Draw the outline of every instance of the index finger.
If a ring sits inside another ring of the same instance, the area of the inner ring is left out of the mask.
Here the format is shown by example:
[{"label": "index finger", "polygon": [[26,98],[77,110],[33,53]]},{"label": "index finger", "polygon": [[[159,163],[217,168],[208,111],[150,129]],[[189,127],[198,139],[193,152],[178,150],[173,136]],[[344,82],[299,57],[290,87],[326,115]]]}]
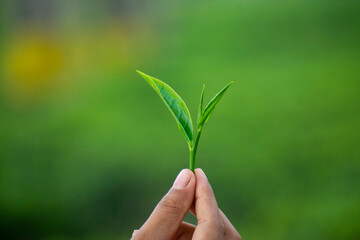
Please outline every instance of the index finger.
[{"label": "index finger", "polygon": [[196,235],[203,237],[208,236],[209,237],[205,239],[221,239],[224,233],[224,226],[213,191],[210,185],[204,172],[200,169],[196,169],[195,172],[196,181],[195,200],[195,208],[196,216],[198,220],[198,224],[194,234],[194,240]]}]

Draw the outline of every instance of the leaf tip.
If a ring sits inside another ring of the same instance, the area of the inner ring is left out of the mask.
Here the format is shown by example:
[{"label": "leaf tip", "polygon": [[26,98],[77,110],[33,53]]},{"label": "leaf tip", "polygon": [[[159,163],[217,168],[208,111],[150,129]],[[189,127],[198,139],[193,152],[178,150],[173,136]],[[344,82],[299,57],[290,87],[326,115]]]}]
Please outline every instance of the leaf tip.
[{"label": "leaf tip", "polygon": [[233,81],[229,82],[225,87],[224,90],[228,89],[234,82],[235,81]]},{"label": "leaf tip", "polygon": [[205,82],[202,87],[202,96],[204,94],[205,88]]},{"label": "leaf tip", "polygon": [[138,70],[135,71],[138,73],[138,74],[144,76],[142,75],[146,75],[146,74]]}]

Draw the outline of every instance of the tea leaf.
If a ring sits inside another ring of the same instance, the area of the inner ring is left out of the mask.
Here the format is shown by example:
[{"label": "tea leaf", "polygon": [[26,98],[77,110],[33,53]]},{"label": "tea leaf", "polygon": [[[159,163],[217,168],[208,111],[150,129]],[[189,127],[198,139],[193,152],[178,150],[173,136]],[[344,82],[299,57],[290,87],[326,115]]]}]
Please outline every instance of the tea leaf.
[{"label": "tea leaf", "polygon": [[207,122],[211,115],[215,107],[220,100],[221,98],[229,87],[233,82],[231,82],[221,90],[208,104],[205,108],[202,114],[202,116],[198,124],[200,126],[197,128],[201,127]]},{"label": "tea leaf", "polygon": [[203,106],[203,100],[204,96],[205,84],[203,84],[203,86],[201,94],[199,107],[198,112],[197,122],[199,123],[200,120],[202,116]]},{"label": "tea leaf", "polygon": [[193,137],[193,125],[190,113],[185,103],[182,99],[170,86],[163,82],[140,71],[136,72],[141,75],[149,84],[151,86],[164,102],[174,117],[178,125],[180,131],[183,135],[187,141],[190,147],[192,145]]}]

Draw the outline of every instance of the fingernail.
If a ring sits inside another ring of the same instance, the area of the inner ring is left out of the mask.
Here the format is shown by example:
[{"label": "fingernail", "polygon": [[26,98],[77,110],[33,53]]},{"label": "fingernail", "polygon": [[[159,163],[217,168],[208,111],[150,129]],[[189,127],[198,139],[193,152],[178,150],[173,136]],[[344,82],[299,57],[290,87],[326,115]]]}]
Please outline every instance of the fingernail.
[{"label": "fingernail", "polygon": [[139,230],[134,230],[133,235],[132,233],[132,237],[134,237],[138,231]]},{"label": "fingernail", "polygon": [[183,169],[179,174],[175,180],[173,186],[175,188],[177,188],[182,189],[186,187],[190,181],[192,176],[192,174],[189,170],[185,169]]},{"label": "fingernail", "polygon": [[194,170],[198,172],[204,177],[207,181],[208,181],[207,177],[203,170],[201,168],[197,168],[197,169]]}]

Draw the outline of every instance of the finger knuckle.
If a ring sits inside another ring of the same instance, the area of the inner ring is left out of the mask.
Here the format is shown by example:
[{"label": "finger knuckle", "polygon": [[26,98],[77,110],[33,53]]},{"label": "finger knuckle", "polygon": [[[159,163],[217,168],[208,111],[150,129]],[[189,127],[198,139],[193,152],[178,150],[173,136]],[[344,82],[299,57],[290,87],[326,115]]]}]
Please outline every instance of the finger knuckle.
[{"label": "finger knuckle", "polygon": [[178,199],[169,196],[167,197],[166,197],[159,202],[158,206],[157,206],[159,210],[164,212],[168,214],[176,214],[182,209],[183,205],[182,201]]},{"label": "finger knuckle", "polygon": [[225,227],[223,222],[221,221],[217,221],[215,226],[218,232],[223,233],[225,232]]},{"label": "finger knuckle", "polygon": [[198,221],[198,225],[199,224],[207,225],[208,229],[210,229],[215,232],[218,233],[224,233],[225,231],[225,227],[222,221],[220,221],[217,219],[201,219],[201,221]]},{"label": "finger knuckle", "polygon": [[234,237],[232,238],[235,240],[241,240],[241,238],[240,234],[236,232]]}]

